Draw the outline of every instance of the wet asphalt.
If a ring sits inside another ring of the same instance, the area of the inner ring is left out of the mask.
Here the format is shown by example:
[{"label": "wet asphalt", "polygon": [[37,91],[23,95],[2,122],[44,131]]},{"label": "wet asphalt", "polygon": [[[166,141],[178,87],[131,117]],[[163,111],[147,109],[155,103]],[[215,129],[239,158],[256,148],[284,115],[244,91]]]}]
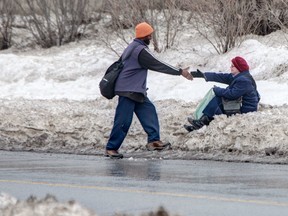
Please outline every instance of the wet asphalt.
[{"label": "wet asphalt", "polygon": [[28,152],[16,152],[0,151],[0,192],[4,192],[22,200],[27,199],[31,194],[43,199],[48,194],[55,195],[59,201],[75,200],[83,206],[92,210],[101,216],[114,215],[115,212],[139,215],[144,212],[148,212],[162,206],[172,214],[177,214],[181,216],[204,216],[209,215],[218,216],[241,216],[245,215],[262,216],[269,215],[277,216],[288,215],[288,165],[277,165],[246,163],[239,163],[193,160],[173,160],[129,158],[114,160],[98,156],[38,153]]}]

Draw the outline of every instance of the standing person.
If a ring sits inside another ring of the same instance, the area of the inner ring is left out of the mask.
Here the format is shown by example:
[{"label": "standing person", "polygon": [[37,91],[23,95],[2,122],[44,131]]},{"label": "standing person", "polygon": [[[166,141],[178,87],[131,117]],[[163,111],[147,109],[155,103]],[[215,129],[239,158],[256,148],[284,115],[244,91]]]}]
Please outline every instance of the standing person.
[{"label": "standing person", "polygon": [[135,28],[136,37],[123,52],[122,57],[125,61],[124,66],[115,84],[115,94],[119,96],[114,119],[114,123],[106,148],[105,156],[112,158],[124,158],[118,151],[127,134],[133,118],[133,113],[135,113],[141,124],[144,130],[148,135],[146,148],[151,151],[156,150],[162,150],[171,144],[169,143],[163,143],[160,139],[160,133],[158,117],[155,107],[147,96],[146,82],[148,69],[159,72],[172,75],[181,75],[190,80],[194,79],[188,70],[190,68],[183,69],[174,67],[156,58],[151,52],[148,47],[152,38],[153,28],[145,22],[141,22]]},{"label": "standing person", "polygon": [[194,78],[203,78],[207,81],[212,81],[226,84],[230,85],[226,88],[214,86],[213,90],[215,95],[203,110],[203,114],[201,118],[195,121],[192,117],[188,117],[188,122],[192,125],[184,125],[185,129],[190,132],[201,128],[205,125],[209,125],[209,123],[213,120],[215,115],[225,114],[229,115],[229,113],[225,112],[223,105],[223,99],[229,101],[235,100],[242,97],[242,104],[240,108],[239,113],[245,113],[257,111],[258,105],[260,98],[255,81],[249,71],[249,66],[244,58],[237,56],[231,60],[231,64],[232,63],[230,67],[231,73],[223,73],[207,72],[203,73],[198,70],[191,73]]}]

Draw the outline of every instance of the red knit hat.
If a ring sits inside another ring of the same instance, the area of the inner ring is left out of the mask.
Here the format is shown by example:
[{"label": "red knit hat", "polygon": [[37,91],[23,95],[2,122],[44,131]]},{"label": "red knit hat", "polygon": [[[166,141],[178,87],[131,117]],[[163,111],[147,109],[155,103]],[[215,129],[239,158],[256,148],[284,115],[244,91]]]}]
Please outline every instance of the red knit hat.
[{"label": "red knit hat", "polygon": [[145,22],[141,22],[143,23],[139,23],[135,28],[136,39],[137,38],[143,38],[153,33],[154,29],[147,23]]},{"label": "red knit hat", "polygon": [[246,71],[249,70],[249,66],[244,58],[238,56],[236,57],[231,60],[233,64],[239,71],[240,72]]}]

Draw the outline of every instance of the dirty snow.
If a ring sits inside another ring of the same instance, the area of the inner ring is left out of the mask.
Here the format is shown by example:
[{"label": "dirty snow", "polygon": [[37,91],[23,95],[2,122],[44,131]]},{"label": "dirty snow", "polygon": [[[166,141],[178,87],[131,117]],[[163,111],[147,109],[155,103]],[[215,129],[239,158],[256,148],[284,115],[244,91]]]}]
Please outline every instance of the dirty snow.
[{"label": "dirty snow", "polygon": [[[229,72],[230,60],[237,55],[244,57],[249,63],[251,73],[255,77],[261,97],[261,101],[258,112],[235,116],[228,118],[224,115],[218,116],[210,125],[192,133],[187,133],[182,127],[186,120],[187,116],[193,113],[198,102],[213,85],[224,86],[216,83],[207,83],[199,78],[189,82],[182,77],[172,76],[150,71],[148,77],[149,97],[154,103],[158,112],[161,129],[161,136],[163,140],[169,140],[172,144],[172,149],[164,152],[147,152],[144,147],[147,141],[147,137],[135,116],[129,132],[120,150],[127,157],[158,157],[169,159],[210,159],[215,160],[288,164],[288,65],[287,61],[288,51],[288,42],[284,40],[280,43],[278,38],[288,38],[286,33],[279,31],[264,37],[251,36],[238,47],[223,55],[217,55],[212,46],[194,33],[190,35],[188,30],[181,38],[180,42],[176,47],[158,55],[162,59],[173,65],[184,67],[190,66],[191,70],[198,68],[204,71],[217,71]],[[60,47],[55,47],[45,50],[39,49],[27,51],[16,51],[12,49],[0,52],[0,149],[14,151],[31,151],[102,155],[113,123],[114,110],[117,104],[117,98],[106,100],[99,93],[98,84],[106,68],[118,57],[97,40],[84,40],[77,43],[73,43]],[[50,204],[56,208],[68,208],[69,215],[75,215],[81,207],[73,202],[62,204],[48,197],[51,202],[45,202],[49,207],[40,205],[41,199],[34,198],[33,201],[39,204],[37,208],[48,208],[52,210]],[[10,208],[15,210],[29,201],[18,201],[11,196],[1,194],[0,199],[0,213]],[[82,209],[83,215],[95,215],[86,209]],[[26,211],[30,211],[30,207],[22,207]]]},{"label": "dirty snow", "polygon": [[[217,55],[209,43],[199,37],[195,33],[191,35],[187,34],[182,37],[177,47],[157,55],[162,59],[174,65],[183,67],[190,66],[191,70],[198,68],[204,71],[217,71],[229,72],[230,60],[237,55],[243,56],[250,65],[250,70],[257,82],[261,98],[259,112],[242,115],[237,115],[230,118],[224,116],[218,116],[210,125],[192,133],[187,133],[183,127],[187,117],[193,113],[198,102],[213,85],[224,85],[197,79],[189,81],[180,76],[173,76],[150,71],[148,77],[149,96],[156,106],[159,116],[162,139],[172,142],[173,148],[167,152],[158,154],[162,157],[171,158],[229,160],[274,163],[288,163],[288,119],[287,115],[288,87],[288,65],[287,60],[288,52],[287,45],[278,43],[279,37],[283,37],[284,32],[278,31],[266,37],[251,37],[229,52],[222,55]],[[117,96],[112,100],[107,100],[100,95],[98,84],[106,68],[118,57],[97,40],[84,40],[77,43],[72,43],[65,46],[19,52],[12,49],[0,52],[0,100],[2,105],[0,109],[1,122],[0,129],[1,149],[6,150],[36,151],[102,155],[113,123],[114,111],[117,104]],[[140,152],[144,157],[156,153],[147,153],[144,148],[147,138],[137,118],[134,117],[129,133],[122,146],[120,151],[129,156]]]},{"label": "dirty snow", "polygon": [[24,201],[18,200],[10,195],[4,193],[0,193],[0,215],[6,216],[20,216],[24,215],[43,216],[83,216],[96,216],[96,214],[80,205],[75,201],[71,200],[65,203],[58,202],[58,200],[53,196],[48,194],[42,199],[38,199],[37,197],[31,196]]},{"label": "dirty snow", "polygon": [[[34,196],[30,196],[25,200],[18,200],[10,195],[5,193],[0,193],[0,215],[3,216],[64,216],[97,216],[98,214],[82,206],[74,200],[70,200],[63,203],[58,201],[56,197],[52,195],[48,194],[43,198],[38,198]],[[146,212],[141,213],[141,216],[159,216],[168,215],[166,216],[172,215],[167,212],[161,205],[156,211],[152,211]],[[127,216],[127,214],[115,213],[115,215],[120,216]]]}]

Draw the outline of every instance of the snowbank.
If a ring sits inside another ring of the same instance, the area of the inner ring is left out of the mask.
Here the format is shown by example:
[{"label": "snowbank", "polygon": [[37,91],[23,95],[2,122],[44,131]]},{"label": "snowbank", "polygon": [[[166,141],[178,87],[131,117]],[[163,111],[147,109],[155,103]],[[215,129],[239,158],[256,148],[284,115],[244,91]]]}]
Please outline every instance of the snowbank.
[{"label": "snowbank", "polygon": [[[192,114],[197,104],[169,99],[154,102],[159,115],[162,140],[172,142],[172,149],[162,152],[147,152],[145,147],[147,137],[135,115],[128,134],[120,150],[127,157],[158,157],[169,159],[208,159],[230,161],[243,161],[273,163],[288,163],[288,112],[287,105],[277,107],[261,105],[259,112],[233,116],[228,119],[225,115],[217,116],[208,127],[189,133],[183,128],[183,124],[187,122],[187,116]],[[115,107],[117,103],[117,98],[110,101],[98,97],[95,101],[44,100],[1,100],[0,117],[0,138],[2,150],[53,152],[80,154],[103,155],[106,143],[112,127]]]},{"label": "snowbank", "polygon": [[[260,112],[234,116],[230,118],[218,115],[210,125],[192,133],[188,133],[183,129],[187,116],[193,112],[198,102],[214,84],[221,86],[217,83],[206,82],[202,79],[195,79],[191,82],[180,76],[173,76],[150,71],[148,77],[149,97],[155,104],[159,115],[162,139],[172,142],[173,149],[163,152],[147,152],[144,147],[147,142],[146,135],[135,117],[128,134],[120,150],[128,157],[150,157],[223,160],[274,163],[287,163],[288,134],[287,129],[288,80],[287,49],[284,43],[279,43],[279,39],[288,35],[283,32],[279,31],[265,37],[251,36],[237,47],[222,55],[218,55],[210,44],[193,31],[182,34],[177,46],[164,53],[156,54],[163,60],[175,66],[183,67],[190,66],[191,70],[198,68],[204,71],[214,71],[229,72],[230,60],[237,55],[243,56],[249,62],[251,74],[255,77],[261,97]],[[83,154],[102,155],[112,126],[117,97],[111,101],[106,100],[100,95],[98,84],[105,70],[118,57],[98,40],[84,40],[77,43],[71,43],[61,47],[53,47],[49,49],[32,50],[23,52],[10,49],[0,53],[0,130],[0,149],[5,150],[56,152],[76,154]]]},{"label": "snowbank", "polygon": [[0,193],[0,215],[5,216],[32,216],[30,215],[37,216],[96,216],[96,214],[89,210],[84,208],[74,201],[72,200],[66,203],[62,203],[57,201],[56,197],[51,195],[47,195],[42,199],[38,199],[37,197],[31,196],[26,200],[22,201],[18,200],[10,195],[4,193]]},{"label": "snowbank", "polygon": [[[30,215],[37,216],[98,216],[90,210],[83,207],[75,201],[71,200],[67,202],[63,203],[59,202],[56,197],[48,194],[45,198],[40,199],[34,196],[30,196],[27,200],[22,201],[15,198],[9,195],[10,194],[0,193],[0,215],[3,216],[32,216]],[[165,215],[167,216],[171,215],[162,207],[159,207],[155,212],[151,211],[148,213],[142,213],[141,216],[161,216]],[[126,214],[116,213],[114,215],[121,216],[126,216]]]}]

